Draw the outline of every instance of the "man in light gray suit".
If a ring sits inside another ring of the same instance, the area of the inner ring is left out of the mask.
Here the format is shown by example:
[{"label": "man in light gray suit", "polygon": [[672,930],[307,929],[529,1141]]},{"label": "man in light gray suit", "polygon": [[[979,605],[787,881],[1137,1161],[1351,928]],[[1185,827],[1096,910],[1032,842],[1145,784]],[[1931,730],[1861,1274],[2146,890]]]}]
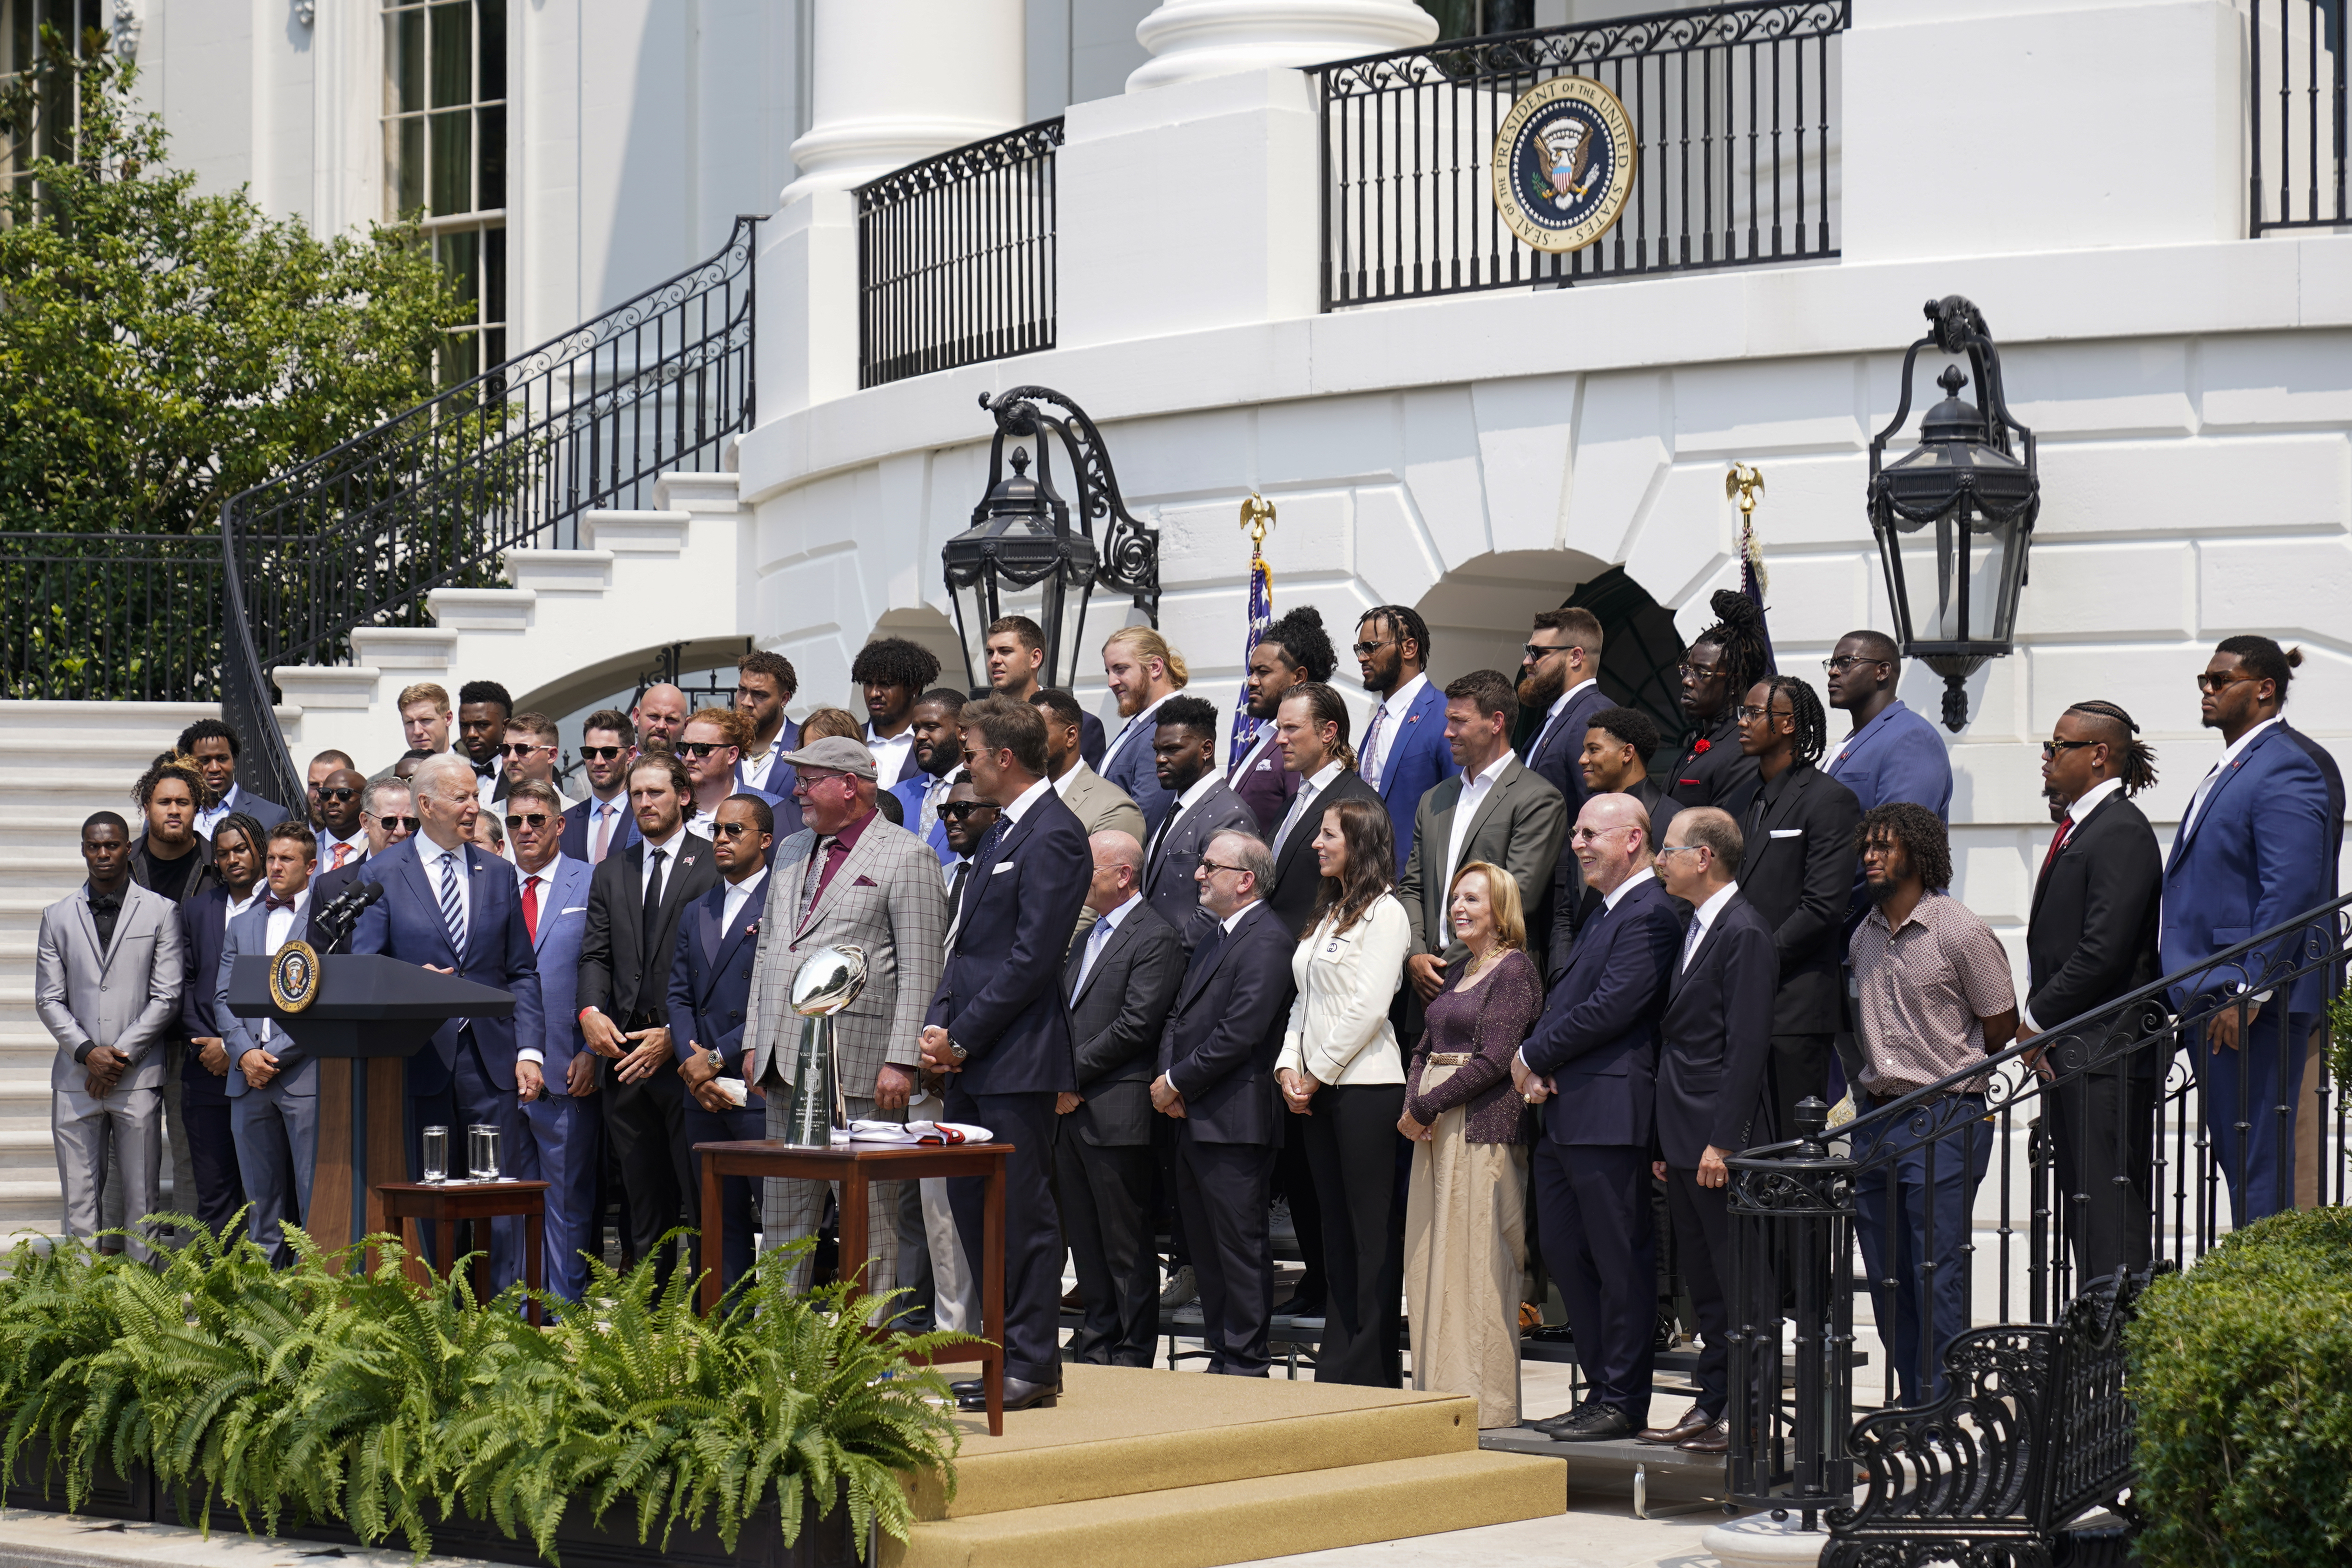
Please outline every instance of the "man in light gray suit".
[{"label": "man in light gray suit", "polygon": [[[1143,812],[1129,794],[1086,765],[1081,753],[1083,710],[1073,694],[1061,689],[1041,689],[1029,699],[1046,719],[1047,778],[1089,837],[1104,832],[1125,833],[1136,842],[1139,856],[1147,832]],[[1076,951],[1098,916],[1091,903],[1081,910],[1074,935],[1072,952]]]},{"label": "man in light gray suit", "polygon": [[1446,740],[1460,771],[1429,789],[1417,807],[1413,846],[1396,891],[1412,923],[1413,945],[1406,963],[1407,1030],[1420,1031],[1423,1005],[1443,988],[1444,967],[1466,953],[1445,917],[1454,873],[1475,860],[1502,867],[1517,880],[1525,907],[1533,910],[1549,887],[1569,826],[1564,797],[1556,787],[1520,763],[1508,742],[1518,708],[1511,681],[1498,672],[1483,670],[1465,676],[1446,687]]},{"label": "man in light gray suit", "polygon": [[[783,1131],[801,1020],[788,1004],[792,984],[805,955],[829,946],[854,944],[865,952],[867,979],[857,999],[835,1016],[843,1090],[850,1118],[900,1117],[919,1080],[919,1034],[943,965],[947,914],[939,861],[923,842],[876,812],[877,769],[868,748],[855,739],[835,735],[787,754],[804,826],[777,847],[767,889],[744,1027],[746,1080],[767,1097],[770,1136]],[[814,1234],[823,1214],[825,1186],[804,1180],[770,1180],[765,1186],[763,1235],[771,1247]],[[887,1291],[896,1284],[898,1183],[877,1184],[869,1188],[867,1290]],[[804,1289],[809,1269],[804,1258],[794,1272],[793,1287]]]},{"label": "man in light gray suit", "polygon": [[129,873],[130,832],[120,814],[100,811],[82,825],[81,851],[89,875],[85,887],[43,910],[37,942],[36,1013],[59,1046],[52,1068],[52,1134],[63,1197],[66,1234],[87,1237],[97,1233],[110,1129],[127,1188],[125,1214],[134,1224],[128,1253],[142,1262],[151,1256],[135,1226],[157,1201],[161,1145],[161,1098],[169,1035],[178,1017],[185,954],[174,902],[131,882]]},{"label": "man in light gray suit", "polygon": [[248,1234],[281,1269],[295,1261],[282,1226],[301,1223],[309,1204],[317,1141],[317,1062],[267,1018],[240,1018],[229,1010],[228,994],[238,957],[270,954],[307,935],[317,840],[299,819],[272,826],[265,843],[263,894],[229,922],[215,977],[215,1015],[230,1065],[226,1081],[238,1166],[249,1202]]},{"label": "man in light gray suit", "polygon": [[1160,702],[1152,748],[1159,781],[1171,796],[1169,808],[1146,849],[1143,893],[1153,909],[1179,933],[1188,952],[1215,923],[1199,907],[1199,886],[1193,874],[1212,837],[1229,828],[1255,833],[1255,815],[1224,781],[1214,757],[1217,710],[1204,700],[1179,695]]}]

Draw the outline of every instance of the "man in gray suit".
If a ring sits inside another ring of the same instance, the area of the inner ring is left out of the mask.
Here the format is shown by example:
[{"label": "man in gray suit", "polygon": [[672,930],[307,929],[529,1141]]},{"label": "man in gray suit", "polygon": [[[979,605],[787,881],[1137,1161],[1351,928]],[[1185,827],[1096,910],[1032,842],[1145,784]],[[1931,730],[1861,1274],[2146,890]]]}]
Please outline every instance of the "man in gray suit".
[{"label": "man in gray suit", "polygon": [[1181,941],[1140,896],[1141,847],[1136,837],[1116,829],[1089,836],[1093,865],[1087,906],[1099,917],[1064,965],[1061,988],[1070,1014],[1078,1089],[1057,1096],[1055,1172],[1055,1194],[1084,1303],[1084,1322],[1068,1347],[1071,1359],[1097,1364],[1149,1367],[1157,1330],[1158,1265],[1150,1222],[1154,1163],[1150,1087],[1163,1025],[1187,963]]},{"label": "man in gray suit", "polygon": [[274,954],[289,942],[306,938],[318,842],[303,823],[291,820],[273,826],[266,840],[264,894],[229,921],[216,975],[215,1013],[230,1063],[226,1085],[239,1169],[249,1201],[248,1233],[279,1268],[292,1264],[293,1253],[281,1234],[284,1224],[300,1224],[308,1209],[317,1141],[317,1063],[267,1019],[242,1019],[229,1011],[227,993],[238,957]]},{"label": "man in gray suit", "polygon": [[80,848],[89,875],[85,887],[43,910],[37,942],[36,1013],[59,1046],[52,1068],[52,1134],[63,1194],[66,1234],[89,1237],[99,1228],[100,1191],[110,1128],[127,1189],[125,1213],[134,1224],[129,1255],[143,1262],[151,1256],[134,1226],[154,1206],[158,1189],[161,1130],[161,1090],[168,1053],[163,1047],[178,1015],[185,954],[174,903],[131,882],[129,873],[130,829],[121,815],[102,811],[85,820]]},{"label": "man in gray suit", "polygon": [[[1046,719],[1047,778],[1089,837],[1104,832],[1125,833],[1137,843],[1139,858],[1147,832],[1143,812],[1125,790],[1103,778],[1085,763],[1081,752],[1083,710],[1073,694],[1061,689],[1041,689],[1029,699]],[[1073,941],[1074,952],[1098,916],[1091,905],[1081,910]]]},{"label": "man in gray suit", "polygon": [[1146,849],[1143,893],[1153,909],[1179,933],[1188,952],[1214,923],[1199,910],[1200,889],[1193,874],[1211,838],[1229,827],[1255,833],[1255,816],[1224,781],[1214,757],[1217,712],[1205,700],[1179,695],[1160,703],[1152,750],[1159,783],[1171,795],[1168,809]]},{"label": "man in gray suit", "polygon": [[1443,988],[1444,967],[1466,953],[1445,917],[1453,874],[1461,866],[1478,860],[1502,867],[1518,881],[1524,907],[1533,910],[1550,884],[1570,823],[1560,791],[1520,763],[1508,742],[1518,710],[1511,681],[1498,672],[1481,669],[1457,679],[1445,688],[1446,739],[1460,772],[1429,789],[1417,807],[1414,843],[1396,891],[1412,924],[1413,945],[1405,968],[1410,993],[1405,1028],[1419,1032],[1423,1006]]},{"label": "man in gray suit", "polygon": [[[877,771],[869,750],[856,739],[832,735],[786,755],[804,826],[777,847],[768,885],[744,1027],[746,1079],[767,1097],[770,1136],[781,1135],[789,1110],[791,1079],[801,1022],[789,1005],[792,983],[805,955],[829,946],[854,944],[865,952],[867,979],[857,999],[835,1016],[842,1086],[850,1118],[900,1117],[917,1084],[920,1031],[943,964],[947,912],[938,858],[919,839],[875,809]],[[814,1235],[823,1215],[826,1187],[813,1181],[779,1179],[766,1182],[763,1232],[770,1247]],[[877,1183],[869,1190],[867,1289],[887,1292],[896,1283],[898,1183]],[[793,1272],[794,1288],[805,1288],[810,1266],[804,1258]],[[843,1259],[845,1272],[862,1260]]]}]

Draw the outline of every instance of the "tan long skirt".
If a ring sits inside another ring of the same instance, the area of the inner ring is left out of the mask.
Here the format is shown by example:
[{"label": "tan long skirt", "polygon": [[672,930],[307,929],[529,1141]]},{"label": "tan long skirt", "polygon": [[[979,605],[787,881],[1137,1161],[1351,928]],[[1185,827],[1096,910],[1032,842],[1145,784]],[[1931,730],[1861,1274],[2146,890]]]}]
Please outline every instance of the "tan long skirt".
[{"label": "tan long skirt", "polygon": [[[1525,1264],[1525,1192],[1528,1153],[1524,1146],[1467,1142],[1464,1134],[1466,1111],[1458,1107],[1441,1115],[1427,1140],[1415,1142],[1407,1210],[1404,1271],[1414,1390],[1467,1394],[1478,1399],[1481,1429],[1515,1426],[1520,1416],[1518,1310]],[[1459,1069],[1432,1062],[1424,1068],[1424,1092]]]}]

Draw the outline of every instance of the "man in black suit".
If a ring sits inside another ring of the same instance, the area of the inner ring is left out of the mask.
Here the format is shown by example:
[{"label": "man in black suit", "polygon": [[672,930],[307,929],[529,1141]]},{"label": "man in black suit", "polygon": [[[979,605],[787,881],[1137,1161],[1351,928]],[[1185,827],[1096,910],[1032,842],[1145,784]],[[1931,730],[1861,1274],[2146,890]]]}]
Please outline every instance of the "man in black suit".
[{"label": "man in black suit", "polygon": [[[1519,711],[1544,714],[1521,752],[1525,765],[1558,790],[1565,801],[1564,821],[1572,823],[1594,791],[1583,776],[1580,759],[1594,716],[1614,706],[1598,684],[1604,634],[1597,617],[1586,608],[1568,607],[1538,614],[1524,650],[1516,692]],[[1584,894],[1580,863],[1570,842],[1561,840],[1548,885],[1522,884],[1528,931],[1547,978],[1556,976],[1564,964]]]},{"label": "man in black suit", "polygon": [[1797,677],[1772,676],[1754,682],[1735,713],[1741,750],[1757,766],[1761,784],[1741,824],[1744,847],[1738,879],[1744,897],[1772,928],[1779,958],[1779,980],[1772,1021],[1771,1097],[1774,1137],[1793,1137],[1793,1108],[1806,1097],[1826,1097],[1828,1064],[1843,1015],[1839,993],[1845,916],[1852,888],[1860,806],[1852,791],[1814,766],[1826,745],[1826,716],[1811,686]]},{"label": "man in black suit", "polygon": [[1742,896],[1733,875],[1742,852],[1742,836],[1728,814],[1711,806],[1680,811],[1654,863],[1662,884],[1694,910],[1667,989],[1656,1093],[1657,1160],[1652,1173],[1665,1182],[1681,1274],[1687,1282],[1705,1342],[1696,1375],[1696,1401],[1675,1423],[1637,1433],[1638,1440],[1704,1453],[1727,1452],[1727,1387],[1732,1233],[1727,1210],[1728,1157],[1753,1143],[1770,1049],[1770,1025],[1778,962],[1770,929]]},{"label": "man in black suit", "polygon": [[1771,651],[1758,605],[1736,589],[1716,591],[1709,603],[1718,618],[1690,644],[1679,670],[1679,705],[1690,725],[1682,752],[1665,779],[1665,796],[1654,810],[1654,826],[1662,843],[1664,825],[1682,806],[1711,805],[1726,810],[1742,823],[1760,784],[1757,762],[1742,750],[1735,710],[1753,684],[1772,671]]},{"label": "man in black suit", "polygon": [[1272,874],[1272,856],[1246,824],[1217,834],[1198,866],[1202,904],[1216,922],[1193,951],[1159,1047],[1159,1075],[1150,1089],[1154,1108],[1177,1120],[1176,1188],[1197,1276],[1210,1372],[1239,1376],[1267,1376],[1273,1279],[1268,1217],[1268,1184],[1280,1138],[1278,1093],[1274,1070],[1295,994],[1291,963],[1297,942],[1260,896]]},{"label": "man in black suit", "polygon": [[1199,889],[1192,874],[1211,837],[1232,826],[1255,831],[1255,816],[1223,780],[1214,758],[1217,715],[1215,708],[1203,700],[1178,694],[1160,700],[1150,746],[1159,783],[1172,797],[1146,847],[1143,895],[1191,948],[1212,924],[1198,913]]},{"label": "man in black suit", "polygon": [[1601,889],[1601,910],[1580,932],[1542,1015],[1514,1061],[1514,1082],[1528,1103],[1540,1106],[1543,1126],[1530,1162],[1545,1259],[1563,1299],[1587,1392],[1582,1404],[1536,1426],[1559,1442],[1626,1438],[1645,1423],[1652,1389],[1656,1275],[1652,1217],[1651,1150],[1660,1014],[1681,929],[1675,905],[1654,875],[1646,838],[1648,814],[1627,795],[1601,795],[1588,801],[1571,835],[1586,885]]},{"label": "man in black suit", "polygon": [[[982,846],[950,922],[946,963],[920,1037],[926,1070],[948,1074],[945,1111],[950,1120],[978,1123],[1015,1146],[1006,1169],[1004,1408],[1051,1405],[1058,1394],[1061,1236],[1051,1184],[1055,1098],[1077,1088],[1069,1019],[1056,982],[1092,874],[1084,830],[1045,776],[1045,721],[1026,700],[996,696],[969,704],[958,714],[965,764],[980,795],[1001,805],[999,824]],[[950,1180],[949,1194],[967,1258],[983,1260],[982,1178]],[[977,1385],[961,1395],[967,1408],[985,1407]]]},{"label": "man in black suit", "polygon": [[1078,1089],[1056,1096],[1055,1194],[1075,1265],[1085,1320],[1068,1347],[1071,1359],[1096,1364],[1149,1367],[1157,1330],[1157,1261],[1150,1224],[1154,1166],[1149,1089],[1162,1026],[1185,968],[1185,952],[1177,933],[1140,898],[1141,846],[1127,832],[1105,829],[1089,838],[1093,869],[1086,904],[1098,916],[1064,965],[1060,989],[1069,1009]]},{"label": "man in black suit", "polygon": [[2155,782],[2152,751],[2137,738],[2137,727],[2122,709],[2096,700],[2075,704],[2060,715],[2042,752],[2045,798],[2063,815],[2034,885],[2028,933],[2029,992],[2021,1016],[2027,1035],[2042,1036],[2034,1058],[2040,1069],[2064,1075],[2049,1090],[2053,1110],[2047,1115],[2059,1181],[2059,1212],[2077,1265],[2078,1285],[2147,1263],[2150,1254],[2155,1117],[2170,1050],[2131,1046],[2165,1024],[2161,1008],[2145,1003],[2124,1016],[2102,1012],[2064,1035],[2044,1035],[2158,980],[2163,858],[2149,821],[2129,797]]},{"label": "man in black suit", "polygon": [[[606,1136],[622,1175],[625,1255],[634,1260],[655,1253],[665,1232],[680,1224],[688,1189],[697,1180],[684,1136],[685,1091],[677,1068],[668,1016],[671,968],[682,911],[719,881],[709,840],[685,830],[694,796],[685,766],[671,752],[642,755],[628,771],[628,791],[641,839],[624,852],[612,852],[592,875],[576,998],[584,1043],[597,1057]],[[665,1281],[677,1259],[666,1249],[657,1264]]]},{"label": "man in black suit", "polygon": [[1300,784],[1268,837],[1275,864],[1273,880],[1264,898],[1295,939],[1305,932],[1323,879],[1313,844],[1326,809],[1351,797],[1386,807],[1381,796],[1354,771],[1349,744],[1349,715],[1336,689],[1317,681],[1292,686],[1276,707],[1274,739],[1285,769],[1297,775]]}]

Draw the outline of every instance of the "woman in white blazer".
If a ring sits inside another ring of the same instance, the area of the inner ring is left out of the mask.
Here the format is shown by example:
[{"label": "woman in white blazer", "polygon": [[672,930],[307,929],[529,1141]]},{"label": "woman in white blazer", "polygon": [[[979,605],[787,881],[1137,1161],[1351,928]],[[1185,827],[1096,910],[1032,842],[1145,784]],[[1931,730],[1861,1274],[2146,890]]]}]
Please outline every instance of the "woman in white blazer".
[{"label": "woman in white blazer", "polygon": [[1392,892],[1394,862],[1391,819],[1378,803],[1349,798],[1326,809],[1313,846],[1323,879],[1316,911],[1293,959],[1297,993],[1276,1073],[1288,1110],[1305,1118],[1305,1149],[1323,1221],[1327,1325],[1315,1359],[1318,1382],[1401,1387],[1400,1304],[1402,1290],[1401,1234],[1394,1222],[1396,1160],[1405,1084],[1404,1066],[1389,1015],[1412,942],[1409,917]]}]

